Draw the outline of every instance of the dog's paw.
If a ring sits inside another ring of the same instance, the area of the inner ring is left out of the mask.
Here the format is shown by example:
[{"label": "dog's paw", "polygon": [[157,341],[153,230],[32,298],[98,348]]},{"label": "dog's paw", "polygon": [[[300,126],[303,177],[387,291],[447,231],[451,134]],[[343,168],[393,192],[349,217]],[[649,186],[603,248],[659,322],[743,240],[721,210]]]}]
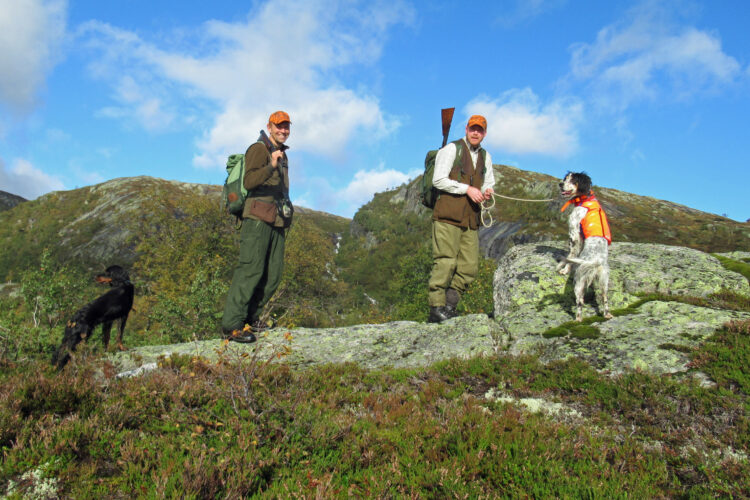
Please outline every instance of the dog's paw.
[{"label": "dog's paw", "polygon": [[570,272],[570,265],[563,265],[563,266],[558,268],[557,272],[561,275],[568,275]]},{"label": "dog's paw", "polygon": [[604,318],[608,319],[612,319],[614,316],[609,312],[608,312],[604,314]]}]

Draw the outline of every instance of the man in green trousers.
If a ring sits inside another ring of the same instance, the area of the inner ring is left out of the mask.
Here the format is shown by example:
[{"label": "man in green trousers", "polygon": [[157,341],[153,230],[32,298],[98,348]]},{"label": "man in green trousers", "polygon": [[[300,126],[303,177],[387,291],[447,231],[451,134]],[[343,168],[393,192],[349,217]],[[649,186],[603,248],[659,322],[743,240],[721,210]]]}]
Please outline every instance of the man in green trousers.
[{"label": "man in green trousers", "polygon": [[478,228],[482,201],[489,200],[494,192],[493,186],[495,182],[490,154],[480,146],[486,135],[487,123],[483,116],[473,115],[468,119],[465,138],[449,143],[438,151],[435,161],[433,184],[440,194],[434,208],[432,220],[433,265],[429,283],[429,322],[441,322],[457,315],[456,308],[463,293],[478,274],[479,249]]},{"label": "man in green trousers", "polygon": [[247,344],[256,340],[255,334],[268,328],[260,319],[263,308],[274,294],[281,280],[284,264],[284,252],[286,232],[291,223],[293,209],[288,198],[289,185],[288,166],[285,143],[289,136],[291,123],[289,115],[283,111],[277,111],[270,115],[267,127],[268,134],[250,146],[245,153],[245,171],[243,183],[248,192],[242,215],[240,254],[227,297],[222,322],[222,329],[226,339]]}]

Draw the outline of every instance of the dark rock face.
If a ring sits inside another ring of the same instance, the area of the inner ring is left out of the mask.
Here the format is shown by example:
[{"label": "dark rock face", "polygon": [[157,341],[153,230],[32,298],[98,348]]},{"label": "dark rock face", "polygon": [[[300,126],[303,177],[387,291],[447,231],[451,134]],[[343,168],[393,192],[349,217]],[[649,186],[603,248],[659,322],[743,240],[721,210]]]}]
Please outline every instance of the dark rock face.
[{"label": "dark rock face", "polygon": [[24,198],[4,191],[0,191],[0,211],[8,210],[23,202],[28,201]]},{"label": "dark rock face", "polygon": [[497,260],[504,256],[512,246],[542,241],[549,239],[549,236],[536,234],[525,233],[521,230],[525,227],[525,223],[521,221],[515,222],[498,222],[488,228],[482,226],[479,231],[479,240],[480,250],[486,258],[491,258]]}]

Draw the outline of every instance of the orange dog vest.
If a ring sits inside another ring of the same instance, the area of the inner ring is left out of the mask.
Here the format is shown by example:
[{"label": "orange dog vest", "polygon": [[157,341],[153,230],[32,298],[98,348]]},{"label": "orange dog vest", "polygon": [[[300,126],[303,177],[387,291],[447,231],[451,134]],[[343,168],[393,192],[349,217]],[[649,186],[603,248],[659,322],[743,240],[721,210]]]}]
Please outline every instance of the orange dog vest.
[{"label": "orange dog vest", "polygon": [[568,201],[561,207],[561,213],[572,203],[577,207],[582,206],[589,210],[581,222],[581,226],[584,238],[595,236],[604,237],[610,245],[612,240],[610,229],[606,215],[597,199],[592,190],[588,196],[580,196]]}]

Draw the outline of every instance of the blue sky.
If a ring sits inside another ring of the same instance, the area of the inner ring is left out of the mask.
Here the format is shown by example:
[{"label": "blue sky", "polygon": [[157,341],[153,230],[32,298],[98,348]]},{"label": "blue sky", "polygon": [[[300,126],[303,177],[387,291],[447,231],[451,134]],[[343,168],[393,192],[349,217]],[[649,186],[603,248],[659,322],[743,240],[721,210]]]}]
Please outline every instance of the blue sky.
[{"label": "blue sky", "polygon": [[598,185],[667,200],[742,221],[749,219],[750,151],[750,39],[747,35],[748,1],[606,1],[542,0],[478,2],[381,0],[167,1],[123,0],[0,0],[0,189],[31,198],[50,191],[85,186],[118,177],[145,175],[190,182],[222,184],[226,154],[245,151],[276,108],[290,112],[293,124],[289,142],[293,201],[304,206],[349,217],[376,192],[399,185],[421,173],[425,153],[441,142],[440,108],[456,107],[451,139],[462,136],[467,116],[478,112],[488,118],[488,134],[484,143],[496,162],[560,177],[568,170],[588,172]]}]

